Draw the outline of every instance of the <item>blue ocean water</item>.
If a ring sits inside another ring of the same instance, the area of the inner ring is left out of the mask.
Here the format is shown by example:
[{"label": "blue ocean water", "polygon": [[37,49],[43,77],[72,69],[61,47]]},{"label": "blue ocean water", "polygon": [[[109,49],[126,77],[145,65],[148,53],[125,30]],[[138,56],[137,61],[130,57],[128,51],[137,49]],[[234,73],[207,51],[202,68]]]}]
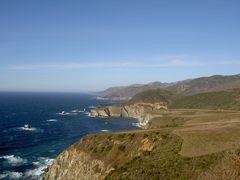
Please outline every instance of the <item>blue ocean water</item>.
[{"label": "blue ocean water", "polygon": [[[138,122],[134,119],[120,118],[97,118],[89,117],[86,112],[90,112],[90,109],[101,104],[118,103],[118,101],[102,100],[96,100],[93,96],[85,94],[69,93],[0,93],[0,179],[41,179],[43,173],[47,165],[51,164],[54,158],[67,147],[78,140],[85,135],[95,133],[107,131],[114,131],[130,129],[138,129],[134,124]],[[32,127],[29,129],[24,129],[23,125],[28,124]]]}]

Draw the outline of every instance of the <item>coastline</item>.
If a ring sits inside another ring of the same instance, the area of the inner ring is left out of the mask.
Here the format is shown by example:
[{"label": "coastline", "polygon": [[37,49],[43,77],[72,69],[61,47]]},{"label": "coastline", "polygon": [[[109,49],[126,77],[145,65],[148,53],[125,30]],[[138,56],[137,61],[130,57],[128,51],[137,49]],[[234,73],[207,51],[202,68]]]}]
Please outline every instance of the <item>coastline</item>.
[{"label": "coastline", "polygon": [[114,100],[119,101],[127,101],[131,99],[130,97],[113,97],[109,98],[111,97],[106,97],[96,96],[96,99],[99,100],[111,100],[116,101]]},{"label": "coastline", "polygon": [[124,104],[103,105],[94,109],[91,109],[90,114],[93,117],[122,117],[120,118],[128,117],[136,119],[139,121],[139,126],[145,129],[147,125],[150,120],[156,117],[157,117],[161,116],[161,112],[167,110],[168,108],[167,104],[162,102],[163,103],[144,103]]}]

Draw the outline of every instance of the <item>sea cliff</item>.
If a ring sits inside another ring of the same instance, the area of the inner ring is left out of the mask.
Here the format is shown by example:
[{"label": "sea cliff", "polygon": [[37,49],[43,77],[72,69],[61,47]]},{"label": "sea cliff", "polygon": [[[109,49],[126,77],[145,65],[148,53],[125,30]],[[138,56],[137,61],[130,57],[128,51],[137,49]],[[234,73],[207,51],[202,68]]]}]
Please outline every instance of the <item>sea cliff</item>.
[{"label": "sea cliff", "polygon": [[[90,135],[86,136],[65,150],[57,157],[52,165],[48,169],[45,176],[45,180],[70,180],[74,179],[87,180],[104,179],[109,173],[127,162],[135,157],[143,155],[144,153],[152,151],[155,146],[157,145],[158,141],[152,137],[152,138],[145,137],[143,133],[127,132],[121,132],[119,133],[103,133],[95,135]],[[158,136],[158,134],[154,134],[154,136]]]},{"label": "sea cliff", "polygon": [[108,168],[105,166],[104,162],[99,159],[96,159],[93,157],[81,147],[83,143],[84,139],[81,139],[80,141],[74,144],[62,152],[57,158],[54,162],[49,168],[47,173],[46,174],[45,179],[50,180],[54,180],[59,179],[57,180],[77,179],[87,180],[92,179],[101,179],[102,176],[106,173]]},{"label": "sea cliff", "polygon": [[127,117],[134,118],[138,119],[141,126],[146,126],[150,119],[151,119],[160,115],[158,113],[158,115],[154,112],[158,112],[161,110],[167,110],[168,108],[166,103],[162,102],[163,103],[140,103],[128,104],[124,104],[118,105],[120,104],[111,105],[107,105],[101,106],[95,109],[91,110],[91,116],[108,117]]}]

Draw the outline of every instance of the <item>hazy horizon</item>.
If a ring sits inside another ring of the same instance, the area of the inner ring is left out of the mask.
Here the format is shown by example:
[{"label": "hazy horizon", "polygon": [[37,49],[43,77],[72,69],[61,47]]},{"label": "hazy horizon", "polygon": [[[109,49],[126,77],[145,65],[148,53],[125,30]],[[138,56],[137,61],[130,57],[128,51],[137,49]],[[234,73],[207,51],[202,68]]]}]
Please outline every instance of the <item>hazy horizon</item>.
[{"label": "hazy horizon", "polygon": [[209,1],[205,0],[197,2],[187,0],[179,1],[175,0],[171,1],[138,1],[134,0],[112,1],[108,0],[78,1],[74,0],[70,2],[60,0],[56,1],[50,1],[44,0],[40,2],[26,0],[18,1],[12,1],[2,0],[0,4],[0,91],[57,92],[91,92],[100,91],[110,87],[137,84],[144,84],[156,81],[165,82],[171,82],[204,76],[219,75],[230,75],[239,74],[240,64],[240,25],[239,21],[240,13],[239,8],[240,2],[236,0],[230,2],[225,0],[219,1],[213,0]]}]

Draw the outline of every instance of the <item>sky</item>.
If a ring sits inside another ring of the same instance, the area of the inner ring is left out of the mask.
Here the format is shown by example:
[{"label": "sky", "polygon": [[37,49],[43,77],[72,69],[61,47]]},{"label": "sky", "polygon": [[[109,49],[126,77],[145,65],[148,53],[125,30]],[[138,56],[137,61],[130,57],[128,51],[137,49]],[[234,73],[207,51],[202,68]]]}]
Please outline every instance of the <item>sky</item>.
[{"label": "sky", "polygon": [[0,91],[60,91],[73,92],[98,91],[113,86],[118,86],[156,81],[165,82],[171,82],[186,79],[217,74],[227,75],[240,74],[240,0],[203,0],[199,1],[189,0],[87,0],[33,0],[0,0]]}]

